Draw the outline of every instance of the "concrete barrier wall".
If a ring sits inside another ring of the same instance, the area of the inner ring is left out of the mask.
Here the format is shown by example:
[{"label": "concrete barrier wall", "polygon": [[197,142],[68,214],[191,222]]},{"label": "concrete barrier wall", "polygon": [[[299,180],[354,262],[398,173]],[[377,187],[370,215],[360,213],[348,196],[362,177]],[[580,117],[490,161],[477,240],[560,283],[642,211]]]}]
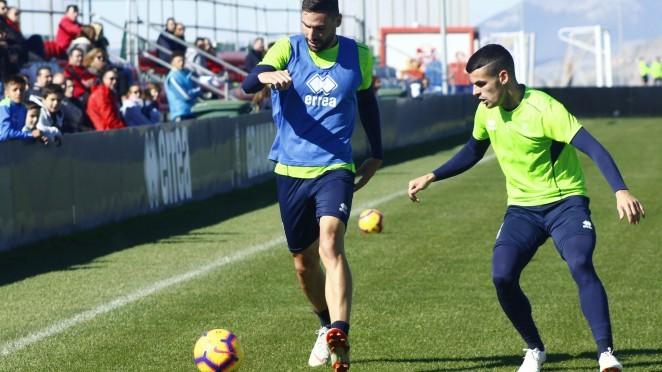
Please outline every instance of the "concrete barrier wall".
[{"label": "concrete barrier wall", "polygon": [[[273,165],[266,157],[276,132],[269,112],[231,118],[207,119],[130,128],[115,131],[83,133],[65,136],[62,146],[58,147],[13,141],[0,143],[0,251],[57,235],[62,235],[139,215],[157,212],[166,208],[261,182],[272,176]],[[472,96],[427,96],[421,99],[384,99],[380,101],[384,148],[394,149],[438,139],[470,128],[477,102]],[[589,116],[610,116],[617,110],[620,115],[662,115],[662,88],[618,88],[614,89],[580,88],[547,90],[581,118]],[[355,157],[367,156],[369,150],[362,126],[357,124],[353,140]]]}]

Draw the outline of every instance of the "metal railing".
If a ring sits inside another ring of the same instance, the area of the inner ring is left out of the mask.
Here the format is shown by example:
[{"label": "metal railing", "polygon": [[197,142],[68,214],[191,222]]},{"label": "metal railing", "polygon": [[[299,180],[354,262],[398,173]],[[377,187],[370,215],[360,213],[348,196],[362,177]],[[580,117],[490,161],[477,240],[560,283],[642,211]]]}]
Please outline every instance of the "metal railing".
[{"label": "metal railing", "polygon": [[[205,57],[217,63],[222,66],[226,69],[233,72],[245,77],[249,74],[247,72],[237,67],[217,56],[211,54],[203,50],[198,48],[193,44],[185,41],[167,32],[163,32],[159,34],[164,36],[170,40],[175,42],[183,46],[194,49],[199,53]],[[159,31],[157,30],[159,29],[153,28],[151,29]]]},{"label": "metal railing", "polygon": [[[223,97],[228,100],[235,98],[230,96],[226,73],[220,76],[203,66],[192,62],[188,62],[186,63],[196,69],[216,78],[220,78],[223,82],[225,87],[224,91],[202,81],[195,77],[191,77],[195,82],[206,89]],[[157,49],[171,56],[172,51],[131,31],[127,30],[126,28],[111,21],[102,16],[94,14],[93,13],[92,18],[103,22],[113,27],[118,28],[135,38],[155,47]],[[152,55],[147,51],[142,51],[141,55],[151,61],[168,69],[171,67],[169,63],[159,58]],[[193,46],[195,50],[208,54],[198,48]]]}]

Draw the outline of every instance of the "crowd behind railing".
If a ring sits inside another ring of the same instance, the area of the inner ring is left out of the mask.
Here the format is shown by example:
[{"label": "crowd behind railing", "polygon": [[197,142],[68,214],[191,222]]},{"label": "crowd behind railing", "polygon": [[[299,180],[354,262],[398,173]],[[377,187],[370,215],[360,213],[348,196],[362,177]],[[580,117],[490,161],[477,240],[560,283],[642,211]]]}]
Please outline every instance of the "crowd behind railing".
[{"label": "crowd behind railing", "polygon": [[[103,32],[102,23],[80,24],[77,5],[68,5],[59,22],[54,40],[46,40],[40,35],[24,36],[21,30],[20,8],[7,6],[7,0],[0,0],[0,97],[0,141],[15,139],[39,141],[45,144],[60,144],[65,133],[110,130],[132,126],[156,124],[165,121],[177,121],[195,117],[194,106],[202,100],[218,99],[217,90],[204,90],[205,86],[217,86],[221,84],[218,76],[223,68],[204,55],[217,55],[211,40],[199,37],[194,41],[195,48],[189,48],[172,37],[185,42],[185,26],[172,18],[166,20],[165,27],[155,43],[160,47],[151,52],[170,67],[159,69],[132,65],[119,58],[109,58],[109,43]],[[235,65],[248,71],[263,58],[266,47],[263,38],[257,38]],[[238,91],[233,94],[244,100],[257,99],[253,104],[256,110],[266,107],[267,95],[248,96]],[[234,74],[233,78],[238,81],[242,76]],[[226,76],[224,84],[232,83]]]}]

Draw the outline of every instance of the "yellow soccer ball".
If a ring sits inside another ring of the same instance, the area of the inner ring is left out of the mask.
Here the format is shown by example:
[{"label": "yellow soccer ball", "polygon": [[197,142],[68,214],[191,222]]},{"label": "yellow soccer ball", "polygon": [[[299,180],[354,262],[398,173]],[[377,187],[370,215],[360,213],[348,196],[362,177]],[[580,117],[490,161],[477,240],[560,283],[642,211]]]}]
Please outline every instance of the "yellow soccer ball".
[{"label": "yellow soccer ball", "polygon": [[238,339],[234,333],[224,329],[213,329],[203,334],[197,341],[193,349],[194,358],[194,362],[199,371],[206,372],[223,372],[236,371],[239,367],[243,359],[243,353]]},{"label": "yellow soccer ball", "polygon": [[382,232],[383,228],[383,220],[384,218],[383,213],[376,209],[366,209],[361,212],[358,219],[358,226],[360,231],[364,233],[378,233]]}]

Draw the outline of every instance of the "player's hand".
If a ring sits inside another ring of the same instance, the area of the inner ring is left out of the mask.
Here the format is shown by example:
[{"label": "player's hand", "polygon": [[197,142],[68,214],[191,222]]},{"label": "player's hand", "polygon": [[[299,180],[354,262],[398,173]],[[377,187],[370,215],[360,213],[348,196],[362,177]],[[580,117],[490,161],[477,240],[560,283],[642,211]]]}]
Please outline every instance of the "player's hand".
[{"label": "player's hand", "polygon": [[645,216],[643,205],[627,190],[620,190],[615,193],[616,199],[616,205],[620,219],[627,217],[628,222],[631,224],[638,224],[641,218]]},{"label": "player's hand", "polygon": [[292,79],[287,70],[282,70],[278,71],[261,72],[258,76],[258,80],[263,84],[271,85],[273,87],[279,90],[285,90],[289,88],[292,83]]},{"label": "player's hand", "polygon": [[419,198],[417,197],[417,193],[422,190],[425,190],[435,179],[434,173],[429,173],[419,177],[410,181],[408,187],[408,195],[411,201],[416,202],[420,202]]},{"label": "player's hand", "polygon": [[382,163],[382,159],[372,158],[367,158],[361,165],[357,170],[356,175],[359,179],[354,186],[354,191],[356,192],[366,184],[373,177],[376,172],[380,167]]}]

